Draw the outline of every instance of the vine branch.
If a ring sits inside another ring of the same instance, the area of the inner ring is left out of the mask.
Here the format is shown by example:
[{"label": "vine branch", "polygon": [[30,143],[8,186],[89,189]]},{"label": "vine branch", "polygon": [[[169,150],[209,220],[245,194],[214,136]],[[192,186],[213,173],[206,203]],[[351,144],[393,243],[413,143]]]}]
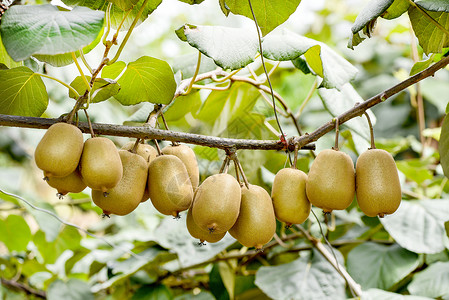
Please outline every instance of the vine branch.
[{"label": "vine branch", "polygon": [[8,287],[23,291],[24,292],[29,295],[33,295],[39,298],[41,298],[46,299],[47,297],[46,292],[44,291],[34,289],[22,283],[15,281],[2,278],[0,278],[0,283],[5,286]]}]

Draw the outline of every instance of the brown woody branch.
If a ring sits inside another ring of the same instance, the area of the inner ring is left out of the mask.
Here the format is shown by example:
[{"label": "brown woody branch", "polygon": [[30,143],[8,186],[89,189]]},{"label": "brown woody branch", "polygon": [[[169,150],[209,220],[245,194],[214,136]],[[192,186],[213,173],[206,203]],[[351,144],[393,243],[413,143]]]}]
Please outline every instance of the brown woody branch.
[{"label": "brown woody branch", "polygon": [[0,278],[0,280],[1,284],[8,288],[10,288],[22,291],[29,295],[33,295],[40,298],[46,299],[46,292],[44,291],[34,289],[30,287],[29,286],[19,282],[5,279],[4,278]]}]

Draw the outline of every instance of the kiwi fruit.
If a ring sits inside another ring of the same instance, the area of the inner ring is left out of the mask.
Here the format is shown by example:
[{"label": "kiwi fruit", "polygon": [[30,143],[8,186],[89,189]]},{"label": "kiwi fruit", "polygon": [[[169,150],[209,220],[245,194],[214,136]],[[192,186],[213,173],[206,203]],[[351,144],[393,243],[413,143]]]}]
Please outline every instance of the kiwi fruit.
[{"label": "kiwi fruit", "polygon": [[119,215],[126,215],[133,211],[140,203],[144,193],[148,174],[148,165],[144,158],[136,154],[126,150],[119,150],[118,152],[123,168],[123,175],[121,179],[115,187],[109,189],[108,194],[103,193],[101,190],[92,190],[92,198],[95,204],[103,210],[104,214],[108,215],[112,214]]},{"label": "kiwi fruit", "polygon": [[241,190],[240,185],[234,177],[228,174],[221,173],[210,176],[200,185],[196,191],[195,198],[192,208],[192,213],[194,221],[201,229],[213,232],[222,233],[230,229],[236,221],[240,211],[241,195]]},{"label": "kiwi fruit", "polygon": [[319,153],[312,164],[308,176],[306,187],[307,196],[310,202],[317,207],[322,208],[325,213],[329,213],[333,210],[342,210],[347,208],[353,201],[355,193],[355,174],[353,161],[346,153],[331,149],[326,149]]},{"label": "kiwi fruit", "polygon": [[[148,164],[154,159],[155,159],[158,154],[156,149],[150,145],[145,143],[139,143],[137,148],[136,153],[144,158],[148,163]],[[135,144],[136,143],[131,141],[127,143],[120,149],[125,150],[132,150]],[[148,200],[150,196],[149,197],[149,192],[148,185],[147,185],[142,199],[141,202],[144,202]]]},{"label": "kiwi fruit", "polygon": [[[145,143],[139,143],[137,149],[136,148],[136,153],[141,156],[149,163],[154,159],[155,159],[158,154],[156,149],[150,145]],[[134,146],[135,142],[131,141],[127,143],[120,149],[125,150],[132,150]]]},{"label": "kiwi fruit", "polygon": [[181,160],[185,165],[194,190],[198,187],[199,183],[199,170],[197,160],[194,152],[191,148],[186,145],[181,144],[179,145],[168,145],[162,149],[162,153],[176,156],[181,159]]},{"label": "kiwi fruit", "polygon": [[116,186],[122,177],[123,173],[123,166],[117,149],[114,143],[109,139],[102,137],[94,137],[89,139],[84,143],[84,147],[80,163],[80,169],[84,182],[91,188],[95,190],[100,190],[103,192],[108,192],[108,190]]},{"label": "kiwi fruit", "polygon": [[283,168],[275,176],[272,188],[271,197],[272,197],[275,214],[278,220],[285,223],[287,227],[291,226],[293,224],[301,224],[308,218],[311,209],[311,205],[307,197],[306,190],[307,175],[301,170],[290,168]]},{"label": "kiwi fruit", "polygon": [[208,231],[210,230],[205,230],[201,228],[194,222],[191,207],[188,211],[186,221],[187,228],[191,236],[200,240],[200,244],[204,244],[204,240],[210,243],[214,243],[219,241],[225,236],[226,232],[219,233],[213,232]]},{"label": "kiwi fruit", "polygon": [[73,125],[65,123],[56,123],[50,126],[37,146],[35,152],[35,161],[37,166],[44,171],[45,178],[66,176],[75,171],[79,163],[83,148],[83,136],[80,129]]},{"label": "kiwi fruit", "polygon": [[78,169],[75,169],[75,171],[66,176],[62,177],[48,177],[47,183],[58,191],[57,195],[60,199],[69,192],[74,193],[78,193],[82,191],[86,188],[86,184],[84,182]]},{"label": "kiwi fruit", "polygon": [[248,189],[245,185],[241,190],[241,202],[240,211],[237,220],[233,226],[228,232],[243,245],[247,247],[254,247],[259,250],[272,239],[276,229],[276,220],[272,201],[270,196],[266,190],[259,186],[250,184]]},{"label": "kiwi fruit", "polygon": [[157,157],[150,163],[149,168],[148,182],[149,194],[151,201],[156,209],[161,213],[167,215],[173,215],[174,217],[178,217],[179,212],[186,210],[190,207],[193,200],[193,189],[184,163],[177,157],[173,155],[162,155]]},{"label": "kiwi fruit", "polygon": [[394,213],[398,208],[400,204],[402,196],[400,183],[397,168],[394,160],[390,153],[381,149],[370,149],[360,155],[356,163],[356,191],[357,201],[360,208],[367,216],[372,217],[377,216],[382,217],[385,215]]}]

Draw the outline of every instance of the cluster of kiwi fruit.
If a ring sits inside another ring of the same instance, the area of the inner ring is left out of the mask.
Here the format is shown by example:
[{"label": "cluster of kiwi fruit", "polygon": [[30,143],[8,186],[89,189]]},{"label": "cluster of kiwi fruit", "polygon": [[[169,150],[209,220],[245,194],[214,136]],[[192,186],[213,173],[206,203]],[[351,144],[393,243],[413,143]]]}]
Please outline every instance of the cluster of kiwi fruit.
[{"label": "cluster of kiwi fruit", "polygon": [[[355,171],[352,160],[348,155],[337,150],[322,150],[312,164],[309,175],[295,168],[285,168],[276,173],[270,196],[264,188],[248,183],[244,184],[226,172],[209,176],[200,185],[198,164],[193,150],[189,146],[174,144],[157,150],[147,143],[128,142],[119,151],[112,141],[103,137],[91,137],[84,142],[82,133],[76,126],[65,123],[56,123],[50,127],[36,148],[35,159],[37,166],[44,171],[44,178],[49,185],[57,189],[60,197],[70,192],[78,193],[88,186],[92,189],[92,200],[106,214],[127,215],[141,203],[151,199],[152,204],[160,213],[178,218],[180,212],[188,209],[186,223],[189,234],[203,242],[217,243],[228,232],[244,246],[260,249],[275,235],[276,219],[289,225],[302,223],[308,218],[312,204],[322,209],[326,213],[347,208],[351,204],[355,194],[361,210],[368,216],[383,216],[394,212],[401,202],[401,190],[396,166],[390,154],[384,150],[372,149],[365,152],[358,158]],[[235,159],[236,169],[240,165]],[[230,157],[225,160],[229,165]]]}]

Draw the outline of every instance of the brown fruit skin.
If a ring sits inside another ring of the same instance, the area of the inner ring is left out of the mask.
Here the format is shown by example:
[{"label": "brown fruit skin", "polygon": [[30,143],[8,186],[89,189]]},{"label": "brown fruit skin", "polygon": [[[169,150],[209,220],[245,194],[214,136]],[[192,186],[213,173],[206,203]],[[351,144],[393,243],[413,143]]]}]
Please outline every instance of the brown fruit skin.
[{"label": "brown fruit skin", "polygon": [[310,202],[317,207],[322,208],[325,213],[329,213],[333,210],[342,210],[347,208],[353,201],[355,193],[355,175],[354,166],[351,158],[346,153],[329,149],[320,152],[313,162],[308,175],[308,179],[306,185],[306,190],[307,196]]},{"label": "brown fruit skin", "polygon": [[[148,164],[154,159],[155,159],[158,154],[156,149],[150,145],[148,144],[143,144],[139,143],[137,148],[136,153],[144,158],[148,163]],[[134,146],[135,142],[132,141],[127,143],[120,149],[125,150],[132,150]]]},{"label": "brown fruit skin", "polygon": [[82,133],[80,129],[73,125],[65,123],[57,123],[50,126],[45,134],[37,146],[35,152],[35,162],[40,169],[44,171],[44,176],[49,178],[54,176],[57,177],[61,177],[66,176],[75,171],[79,163],[83,147],[84,142]]},{"label": "brown fruit skin", "polygon": [[191,207],[188,211],[186,221],[186,225],[189,232],[191,236],[200,240],[200,243],[204,243],[204,241],[206,241],[210,243],[215,243],[221,240],[226,234],[226,232],[219,233],[213,232],[208,231],[201,228],[194,222]]},{"label": "brown fruit skin", "polygon": [[235,178],[228,174],[216,174],[209,177],[200,185],[196,191],[195,198],[192,208],[192,213],[194,221],[200,228],[214,232],[221,233],[227,231],[233,226],[237,219],[239,214],[241,201],[241,189],[239,184]]},{"label": "brown fruit skin", "polygon": [[154,206],[160,213],[177,217],[179,212],[186,210],[190,207],[193,200],[193,189],[185,166],[181,160],[177,157],[172,155],[162,155],[157,157],[150,163],[149,168],[148,183],[150,199]]},{"label": "brown fruit skin", "polygon": [[367,216],[372,217],[378,216],[382,217],[387,214],[392,214],[397,210],[400,204],[402,196],[400,183],[397,168],[393,158],[387,151],[380,149],[371,149],[361,154],[356,163],[356,189],[357,201],[360,208]]},{"label": "brown fruit skin", "polygon": [[273,182],[271,195],[273,202],[274,209],[276,217],[280,222],[285,222],[287,226],[294,224],[301,224],[308,218],[311,208],[311,204],[307,198],[306,189],[307,175],[301,170],[290,168],[283,168],[276,175]]},{"label": "brown fruit skin", "polygon": [[[150,162],[156,158],[158,154],[156,149],[150,145],[148,144],[143,144],[139,143],[137,149],[136,153],[141,156],[147,161],[147,162],[149,166]],[[121,148],[123,150],[132,150],[134,146],[135,142],[130,141]],[[146,202],[149,198],[149,189],[147,184],[142,200],[140,201],[142,202]]]},{"label": "brown fruit skin", "polygon": [[194,190],[198,187],[199,183],[199,172],[198,163],[194,152],[191,148],[186,145],[181,144],[176,146],[170,145],[167,146],[162,149],[162,153],[165,154],[174,155],[181,159],[181,160],[185,165]]},{"label": "brown fruit skin", "polygon": [[144,192],[148,174],[148,165],[144,159],[139,155],[125,150],[118,151],[123,167],[123,176],[117,185],[109,190],[107,196],[100,190],[92,190],[92,198],[95,204],[102,209],[106,215],[112,214],[119,215],[126,215],[133,211],[140,204]]},{"label": "brown fruit skin", "polygon": [[254,247],[259,250],[274,237],[276,229],[276,220],[272,201],[270,196],[266,190],[259,186],[255,185],[249,185],[249,189],[244,186],[242,188],[240,212],[236,222],[228,232],[243,245],[247,247]]},{"label": "brown fruit skin", "polygon": [[109,139],[102,137],[95,137],[87,140],[84,144],[84,149],[81,157],[80,166],[81,174],[86,185],[95,190],[101,190],[102,192],[106,192],[118,184],[122,177],[123,173],[123,168],[120,155],[114,143]]},{"label": "brown fruit skin", "polygon": [[58,190],[58,195],[65,195],[70,192],[73,193],[77,193],[81,192],[86,188],[86,184],[84,182],[78,169],[75,169],[75,171],[66,176],[62,177],[48,177],[47,183],[52,187]]}]

